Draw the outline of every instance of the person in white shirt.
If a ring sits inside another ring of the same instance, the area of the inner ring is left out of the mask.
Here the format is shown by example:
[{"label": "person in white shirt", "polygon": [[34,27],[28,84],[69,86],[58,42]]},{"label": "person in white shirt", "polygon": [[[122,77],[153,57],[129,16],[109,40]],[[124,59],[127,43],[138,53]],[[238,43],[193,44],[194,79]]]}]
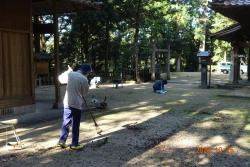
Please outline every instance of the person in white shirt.
[{"label": "person in white shirt", "polygon": [[64,110],[62,128],[61,126],[60,138],[57,145],[58,147],[65,148],[67,147],[66,141],[68,137],[70,126],[72,126],[72,142],[70,148],[70,150],[75,150],[80,149],[84,146],[78,145],[79,139],[79,131],[82,108],[82,105],[84,101],[83,97],[87,95],[89,91],[89,86],[87,77],[92,70],[91,65],[87,63],[83,63],[85,64],[82,64],[78,71],[72,72],[68,72],[61,75],[66,75],[65,77],[61,76],[59,76],[59,81],[62,83],[66,82],[67,86],[65,96],[63,101],[64,105]]}]

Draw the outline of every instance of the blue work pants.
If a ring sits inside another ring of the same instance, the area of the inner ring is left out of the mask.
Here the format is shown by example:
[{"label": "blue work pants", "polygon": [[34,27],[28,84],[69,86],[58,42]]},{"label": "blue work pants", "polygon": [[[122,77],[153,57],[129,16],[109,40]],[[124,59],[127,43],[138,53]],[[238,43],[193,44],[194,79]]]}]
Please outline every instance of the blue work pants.
[{"label": "blue work pants", "polygon": [[63,118],[64,120],[61,128],[60,137],[59,143],[66,143],[67,138],[68,138],[70,126],[72,126],[72,146],[78,146],[79,136],[79,131],[81,115],[81,110],[67,106],[64,106],[64,111]]}]

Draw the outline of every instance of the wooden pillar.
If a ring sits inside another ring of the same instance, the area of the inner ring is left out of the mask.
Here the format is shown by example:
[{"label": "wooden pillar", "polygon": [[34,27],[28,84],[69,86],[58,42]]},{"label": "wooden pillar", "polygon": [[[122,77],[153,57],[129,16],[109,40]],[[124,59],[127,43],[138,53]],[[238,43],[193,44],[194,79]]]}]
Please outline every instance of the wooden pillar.
[{"label": "wooden pillar", "polygon": [[155,81],[155,44],[153,41],[152,45],[153,49],[152,47],[153,54],[152,52],[151,66],[151,81]]},{"label": "wooden pillar", "polygon": [[[40,34],[36,33],[34,35],[34,44],[35,52],[41,52],[40,43]],[[34,69],[35,83],[35,87],[37,87],[37,81],[38,77],[37,72],[37,62],[38,61],[34,60]],[[34,16],[34,24],[40,24],[39,20],[39,16],[35,15],[37,16]]]},{"label": "wooden pillar", "polygon": [[[35,52],[41,52],[40,41],[40,34],[36,33],[34,35],[34,44]],[[34,16],[34,24],[40,24],[39,17],[38,16]]]},{"label": "wooden pillar", "polygon": [[60,69],[59,68],[60,64],[59,59],[59,42],[58,25],[58,4],[57,0],[54,0],[53,11],[53,17],[54,39],[54,52],[55,70],[55,102],[53,106],[53,109],[58,109],[59,107],[59,103],[61,102],[60,97],[60,84],[58,80],[58,77],[60,73]]},{"label": "wooden pillar", "polygon": [[167,51],[168,49],[167,55],[168,53],[167,58],[167,80],[170,80],[170,45],[168,42],[167,47]]},{"label": "wooden pillar", "polygon": [[234,72],[233,77],[233,84],[238,84],[239,82],[238,81],[239,77],[238,79],[239,75],[238,66],[238,43],[235,43],[234,48],[234,53],[233,68]]},{"label": "wooden pillar", "polygon": [[[31,87],[32,93],[32,100],[34,101],[34,105],[36,103],[35,94],[35,89],[34,78],[35,80],[34,71],[34,59],[33,44],[33,25],[31,17],[32,19],[32,1],[30,0],[29,2],[30,5],[29,10],[30,8],[29,14],[30,12],[30,20],[29,22],[30,26],[30,30],[29,35],[30,41],[29,45],[30,51],[29,49],[30,53],[29,52],[30,56],[30,60],[31,66],[30,65],[31,75],[30,73],[31,77],[31,85],[32,89]],[[0,35],[1,37],[1,33]],[[1,54],[0,56],[1,58]],[[1,87],[1,83],[0,85]]]}]

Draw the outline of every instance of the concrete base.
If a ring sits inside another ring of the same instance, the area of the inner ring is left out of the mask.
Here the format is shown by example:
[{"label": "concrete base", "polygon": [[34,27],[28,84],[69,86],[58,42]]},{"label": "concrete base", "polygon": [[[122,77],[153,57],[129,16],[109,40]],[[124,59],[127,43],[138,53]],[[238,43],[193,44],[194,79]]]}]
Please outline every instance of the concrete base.
[{"label": "concrete base", "polygon": [[64,108],[64,107],[63,103],[53,103],[52,109],[59,109]]},{"label": "concrete base", "polygon": [[1,109],[0,118],[12,117],[13,116],[26,114],[31,113],[35,113],[36,111],[36,104],[32,104],[32,105],[21,106],[9,108],[3,109]]},{"label": "concrete base", "polygon": [[199,88],[204,89],[209,89],[209,85],[199,85]]},{"label": "concrete base", "polygon": [[36,104],[32,104],[32,105],[21,106],[17,107],[13,107],[14,111],[14,115],[17,115],[31,113],[35,113],[36,111]]}]

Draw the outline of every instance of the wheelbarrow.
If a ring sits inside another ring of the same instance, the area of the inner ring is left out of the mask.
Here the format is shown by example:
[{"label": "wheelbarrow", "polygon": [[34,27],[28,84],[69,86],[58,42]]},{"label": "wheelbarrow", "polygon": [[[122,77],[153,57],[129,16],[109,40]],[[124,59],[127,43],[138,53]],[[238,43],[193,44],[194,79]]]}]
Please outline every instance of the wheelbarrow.
[{"label": "wheelbarrow", "polygon": [[123,89],[123,80],[121,79],[113,79],[113,89],[115,84],[115,86],[117,90],[119,83],[122,87]]}]

